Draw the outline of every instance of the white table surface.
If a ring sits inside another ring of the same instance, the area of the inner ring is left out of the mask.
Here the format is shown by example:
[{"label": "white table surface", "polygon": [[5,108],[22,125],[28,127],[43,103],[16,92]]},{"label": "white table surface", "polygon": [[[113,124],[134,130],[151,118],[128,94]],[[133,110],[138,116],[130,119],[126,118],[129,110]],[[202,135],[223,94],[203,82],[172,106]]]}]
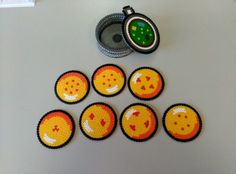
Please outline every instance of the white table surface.
[{"label": "white table surface", "polygon": [[[72,174],[76,173],[83,174],[157,174],[236,174],[236,168],[236,36],[236,0],[180,0],[176,1],[172,0],[118,0],[39,0],[35,8],[0,9],[0,174]],[[177,102],[184,102],[193,106],[200,112],[203,122],[203,129],[199,137],[194,141],[187,143],[177,142],[168,137],[161,125],[153,138],[147,142],[139,143],[132,142],[123,135],[119,126],[111,137],[103,141],[98,142],[92,141],[85,137],[78,128],[78,119],[83,109],[89,104],[96,101],[102,101],[111,104],[115,109],[118,116],[126,106],[134,102],[140,102],[131,95],[127,87],[120,95],[110,98],[101,97],[92,89],[86,99],[81,103],[74,105],[65,105],[55,97],[53,89],[56,78],[65,71],[75,69],[82,71],[90,77],[95,69],[103,63],[114,63],[122,67],[128,76],[135,68],[142,66],[151,66],[157,68],[164,76],[167,85],[161,96],[152,101],[144,102],[151,105],[157,112],[160,121],[166,108]],[[137,11],[143,13],[152,18],[159,28],[161,37],[161,44],[156,52],[147,56],[136,53],[121,59],[111,59],[101,54],[97,49],[94,31],[97,23],[103,16],[116,12],[121,12],[122,7],[129,4]],[[75,136],[69,144],[63,148],[56,150],[47,149],[38,142],[36,134],[37,123],[44,113],[56,108],[63,109],[71,113],[77,122],[77,128]]]}]

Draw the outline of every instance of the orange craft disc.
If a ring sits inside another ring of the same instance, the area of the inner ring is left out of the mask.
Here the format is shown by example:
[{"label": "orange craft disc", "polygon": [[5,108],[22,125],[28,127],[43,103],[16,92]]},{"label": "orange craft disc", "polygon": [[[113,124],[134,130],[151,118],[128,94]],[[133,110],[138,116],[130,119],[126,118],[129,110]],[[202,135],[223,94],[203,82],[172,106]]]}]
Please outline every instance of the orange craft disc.
[{"label": "orange craft disc", "polygon": [[130,76],[128,82],[128,86],[130,91],[133,95],[139,99],[144,100],[149,100],[154,99],[160,95],[164,88],[164,81],[162,75],[155,69],[148,67],[142,67],[133,71],[133,72]]},{"label": "orange craft disc", "polygon": [[45,114],[41,119],[38,124],[37,131],[37,135],[40,142],[45,146],[52,149],[59,148],[67,144],[72,138],[74,134],[75,128],[75,124],[73,119],[71,115],[68,113],[62,110],[54,110]]},{"label": "orange craft disc", "polygon": [[115,129],[117,122],[116,114],[115,113],[113,109],[108,105],[104,103],[98,102],[99,103],[94,103],[86,107],[82,113],[80,119],[80,127],[83,134],[87,137],[94,140],[102,140],[109,137],[113,132]]},{"label": "orange craft disc", "polygon": [[126,77],[124,72],[121,68],[116,65],[112,64],[105,64],[96,69],[92,77],[92,85],[94,88],[96,92],[103,96],[109,97],[117,95],[124,89],[126,81]]},{"label": "orange craft disc", "polygon": [[149,139],[154,135],[157,130],[158,126],[158,120],[156,115],[153,109],[147,105],[139,103],[129,105],[127,108],[125,108],[121,115],[120,120],[120,124],[122,131],[126,137],[134,141],[145,141]]},{"label": "orange craft disc", "polygon": [[180,103],[179,104],[175,104],[169,107],[165,112],[163,118],[163,125],[165,130],[170,137],[178,141],[185,142],[190,141],[196,138],[200,133],[202,126],[202,122],[200,116],[196,110],[192,107],[186,104]]},{"label": "orange craft disc", "polygon": [[61,75],[57,80],[55,86],[55,93],[58,98],[59,99],[63,102],[69,104],[74,104],[79,102],[83,100],[88,94],[90,87],[88,78],[82,72],[78,71],[68,71]]}]

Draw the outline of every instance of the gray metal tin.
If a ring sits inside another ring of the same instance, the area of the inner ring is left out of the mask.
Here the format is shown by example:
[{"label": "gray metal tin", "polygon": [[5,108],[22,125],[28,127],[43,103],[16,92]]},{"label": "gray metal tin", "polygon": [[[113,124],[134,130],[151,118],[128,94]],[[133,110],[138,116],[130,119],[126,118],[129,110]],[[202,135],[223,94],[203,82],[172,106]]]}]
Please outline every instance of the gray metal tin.
[{"label": "gray metal tin", "polygon": [[100,20],[100,21],[97,25],[96,30],[95,32],[99,50],[104,54],[110,57],[115,58],[120,58],[129,55],[132,51],[132,49],[127,44],[123,37],[122,30],[122,26],[125,16],[124,14],[120,13],[115,13],[106,16]]}]

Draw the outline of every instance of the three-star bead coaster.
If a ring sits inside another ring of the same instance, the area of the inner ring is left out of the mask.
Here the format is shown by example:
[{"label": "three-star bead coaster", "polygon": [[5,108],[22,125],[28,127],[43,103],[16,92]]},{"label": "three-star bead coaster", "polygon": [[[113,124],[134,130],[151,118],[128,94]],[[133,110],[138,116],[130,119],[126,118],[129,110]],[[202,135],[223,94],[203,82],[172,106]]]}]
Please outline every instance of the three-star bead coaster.
[{"label": "three-star bead coaster", "polygon": [[75,123],[71,115],[65,111],[61,110],[52,110],[44,115],[40,120],[38,124],[37,130],[37,134],[38,138],[42,145],[49,148],[54,149],[62,147],[69,143],[73,136],[75,131]]}]

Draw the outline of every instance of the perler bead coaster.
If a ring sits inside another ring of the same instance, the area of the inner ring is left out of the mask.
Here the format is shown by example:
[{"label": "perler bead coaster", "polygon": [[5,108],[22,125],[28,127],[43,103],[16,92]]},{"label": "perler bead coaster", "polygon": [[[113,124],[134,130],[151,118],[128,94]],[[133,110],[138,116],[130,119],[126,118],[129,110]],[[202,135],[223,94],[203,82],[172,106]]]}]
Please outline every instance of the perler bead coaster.
[{"label": "perler bead coaster", "polygon": [[74,134],[75,128],[75,124],[73,119],[71,115],[68,113],[62,110],[52,110],[44,115],[41,119],[38,124],[37,131],[37,135],[39,140],[42,144],[43,145],[49,148],[54,149],[62,147],[66,145],[72,138]]},{"label": "perler bead coaster", "polygon": [[88,95],[90,87],[90,84],[88,79],[86,75],[79,71],[78,71],[72,70],[74,71],[69,71],[62,74],[57,80],[55,86],[55,93],[59,100],[60,100],[65,103],[69,104],[73,104],[77,103],[81,101]]},{"label": "perler bead coaster", "polygon": [[200,134],[202,126],[202,123],[201,118],[199,114],[194,108],[189,105],[181,103],[180,103],[170,106],[165,112],[163,118],[163,125],[166,132],[170,137],[178,141],[185,142],[186,142],[190,141],[194,139]]},{"label": "perler bead coaster", "polygon": [[120,123],[121,129],[125,136],[130,139],[134,141],[139,141],[137,142],[145,141],[149,139],[154,135],[157,130],[158,126],[158,120],[156,114],[153,109],[149,106],[144,104],[138,103],[134,103],[125,108],[121,115],[120,119]]},{"label": "perler bead coaster", "polygon": [[137,98],[143,100],[151,100],[157,98],[162,92],[164,88],[164,80],[162,76],[156,69],[149,67],[140,67],[132,72],[128,80],[128,86],[131,93]]},{"label": "perler bead coaster", "polygon": [[108,138],[114,131],[116,127],[117,121],[116,115],[112,107],[107,104],[101,102],[97,102],[90,105],[85,108],[80,117],[80,121],[79,122],[81,130],[84,135],[90,139],[95,140],[102,140]]},{"label": "perler bead coaster", "polygon": [[112,64],[106,64],[97,68],[94,73],[92,77],[92,86],[94,87],[95,91],[99,93],[101,95],[107,97],[109,97],[117,95],[124,89],[126,82],[126,77],[124,72],[119,66]]}]

